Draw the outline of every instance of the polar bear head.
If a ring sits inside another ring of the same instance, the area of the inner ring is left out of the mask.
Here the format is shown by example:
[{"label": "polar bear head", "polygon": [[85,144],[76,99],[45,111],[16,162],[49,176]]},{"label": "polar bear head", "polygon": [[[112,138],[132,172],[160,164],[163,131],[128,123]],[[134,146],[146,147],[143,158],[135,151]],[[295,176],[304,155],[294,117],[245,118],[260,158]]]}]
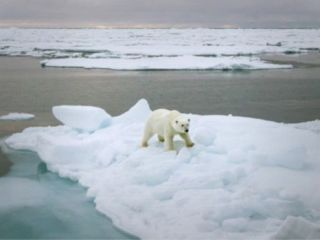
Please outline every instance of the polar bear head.
[{"label": "polar bear head", "polygon": [[188,117],[184,116],[180,116],[176,118],[175,118],[172,125],[173,125],[172,127],[174,128],[176,132],[181,133],[187,133],[189,132],[189,128],[190,120]]}]

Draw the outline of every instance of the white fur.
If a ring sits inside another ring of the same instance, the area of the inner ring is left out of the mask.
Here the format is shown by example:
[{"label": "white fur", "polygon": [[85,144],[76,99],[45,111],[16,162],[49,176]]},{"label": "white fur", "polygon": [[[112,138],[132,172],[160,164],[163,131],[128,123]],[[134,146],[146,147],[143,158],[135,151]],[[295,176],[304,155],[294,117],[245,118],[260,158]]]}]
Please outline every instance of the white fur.
[{"label": "white fur", "polygon": [[169,150],[174,150],[173,140],[174,136],[178,134],[184,140],[187,147],[191,147],[195,144],[191,140],[189,134],[188,135],[190,119],[189,120],[186,116],[175,110],[159,109],[152,112],[146,123],[142,143],[141,145],[147,148],[149,139],[154,135],[157,134],[160,142],[164,142],[166,150],[171,151]]}]

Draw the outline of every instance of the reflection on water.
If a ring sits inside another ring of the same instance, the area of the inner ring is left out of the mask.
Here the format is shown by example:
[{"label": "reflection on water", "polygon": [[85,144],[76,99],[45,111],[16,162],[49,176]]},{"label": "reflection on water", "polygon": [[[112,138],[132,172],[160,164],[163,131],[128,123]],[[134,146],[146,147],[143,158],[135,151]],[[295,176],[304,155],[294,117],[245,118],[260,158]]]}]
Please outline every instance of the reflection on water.
[{"label": "reflection on water", "polygon": [[85,189],[74,182],[67,179],[61,178],[56,174],[49,172],[45,163],[41,162],[36,153],[25,151],[9,151],[7,156],[13,164],[8,174],[4,176],[0,177],[0,189],[1,193],[0,204],[0,238],[92,238],[115,239],[136,239],[129,235],[114,227],[109,219],[97,212],[91,199],[85,197]]}]

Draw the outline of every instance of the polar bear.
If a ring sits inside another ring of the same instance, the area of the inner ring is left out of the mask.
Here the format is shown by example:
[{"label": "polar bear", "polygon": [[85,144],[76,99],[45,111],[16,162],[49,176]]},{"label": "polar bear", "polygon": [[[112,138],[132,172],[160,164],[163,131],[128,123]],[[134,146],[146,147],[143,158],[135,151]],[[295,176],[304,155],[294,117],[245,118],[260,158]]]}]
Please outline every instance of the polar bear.
[{"label": "polar bear", "polygon": [[187,147],[191,147],[195,144],[191,140],[189,134],[188,135],[189,129],[190,119],[185,116],[179,112],[175,110],[159,109],[152,112],[146,123],[143,137],[142,142],[142,147],[147,147],[149,139],[157,133],[159,142],[164,142],[166,150],[171,151],[169,150],[174,150],[173,140],[174,136],[178,134],[184,140]]}]

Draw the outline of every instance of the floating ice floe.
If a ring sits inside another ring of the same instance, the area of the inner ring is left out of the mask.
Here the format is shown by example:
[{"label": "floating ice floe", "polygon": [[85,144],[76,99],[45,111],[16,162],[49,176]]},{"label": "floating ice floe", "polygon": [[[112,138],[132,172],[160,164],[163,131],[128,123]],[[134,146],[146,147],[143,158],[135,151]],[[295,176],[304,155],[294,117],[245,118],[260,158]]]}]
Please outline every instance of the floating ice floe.
[{"label": "floating ice floe", "polygon": [[6,139],[6,144],[15,149],[28,149],[36,152],[47,165],[49,170],[56,172],[62,177],[66,177],[77,181],[88,189],[87,196],[94,198],[97,210],[111,218],[116,226],[143,239],[264,239],[277,238],[286,239],[310,237],[316,239],[320,238],[320,135],[307,127],[299,129],[292,125],[256,119],[231,116],[210,116],[190,115],[191,121],[190,134],[195,143],[194,148],[186,148],[179,138],[174,139],[177,151],[165,152],[162,144],[153,137],[148,148],[139,148],[146,117],[150,114],[150,108],[145,100],[141,100],[128,112],[118,117],[114,117],[111,125],[89,134],[77,131],[67,126],[29,128]]},{"label": "floating ice floe", "polygon": [[0,120],[27,120],[31,119],[35,117],[33,114],[27,113],[10,113],[6,115],[0,116]]},{"label": "floating ice floe", "polygon": [[155,58],[123,59],[108,58],[104,59],[78,58],[64,58],[44,60],[40,63],[44,66],[55,67],[65,67],[88,68],[101,68],[119,70],[191,70],[189,69],[198,70],[250,70],[286,68],[292,68],[292,65],[284,64],[274,64],[265,62],[256,57],[225,57],[213,58],[194,56],[181,56],[177,57],[159,57]]},{"label": "floating ice floe", "polygon": [[107,126],[111,124],[112,119],[110,115],[104,110],[100,108],[91,106],[83,106],[65,105],[60,106],[55,106],[52,108],[52,112],[56,119],[57,119],[65,125],[75,129],[86,131],[90,132]]}]

